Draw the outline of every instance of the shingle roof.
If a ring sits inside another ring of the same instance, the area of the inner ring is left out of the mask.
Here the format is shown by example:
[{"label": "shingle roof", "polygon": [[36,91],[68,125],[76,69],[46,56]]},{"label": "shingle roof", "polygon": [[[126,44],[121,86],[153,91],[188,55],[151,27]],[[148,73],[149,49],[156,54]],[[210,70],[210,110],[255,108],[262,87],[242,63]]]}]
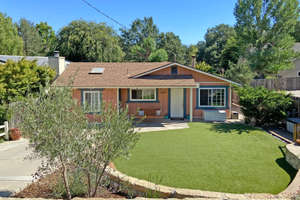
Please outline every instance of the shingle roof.
[{"label": "shingle roof", "polygon": [[[48,65],[48,57],[34,56],[26,56],[25,58],[26,60],[30,60],[31,61],[36,60],[38,65],[43,66]],[[4,62],[3,63],[7,62],[7,60],[11,60],[16,62],[22,59],[25,56],[21,56],[5,55],[0,55],[0,62]]]},{"label": "shingle roof", "polygon": [[[72,80],[72,86],[80,88],[88,87],[152,87],[156,86],[169,87],[174,87],[178,86],[187,87],[192,87],[196,86],[196,84],[191,76],[145,76],[138,78],[130,78],[133,76],[140,73],[163,66],[170,64],[170,62],[150,62],[138,63],[134,62],[112,63],[105,63],[79,62],[71,62],[69,66],[58,78],[55,82],[55,85],[60,86],[64,86],[69,85]],[[96,67],[100,67],[105,69],[103,74],[90,74],[89,72]]]}]

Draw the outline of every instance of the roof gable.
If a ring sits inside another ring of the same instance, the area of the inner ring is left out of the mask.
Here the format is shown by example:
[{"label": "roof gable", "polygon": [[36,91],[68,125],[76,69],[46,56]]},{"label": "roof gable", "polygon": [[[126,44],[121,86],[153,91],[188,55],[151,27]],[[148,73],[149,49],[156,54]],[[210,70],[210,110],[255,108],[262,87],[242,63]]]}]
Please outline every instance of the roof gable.
[{"label": "roof gable", "polygon": [[205,75],[211,77],[224,81],[230,83],[237,85],[241,85],[240,84],[224,78],[220,77],[219,76],[208,73],[194,68],[194,67],[187,66],[177,63],[169,63],[169,64],[162,66],[146,71],[143,72],[135,75],[131,76],[131,78],[138,78],[142,77],[146,75],[148,75],[155,72],[159,72],[159,71],[164,69],[169,68],[175,65],[186,69],[189,70]]}]

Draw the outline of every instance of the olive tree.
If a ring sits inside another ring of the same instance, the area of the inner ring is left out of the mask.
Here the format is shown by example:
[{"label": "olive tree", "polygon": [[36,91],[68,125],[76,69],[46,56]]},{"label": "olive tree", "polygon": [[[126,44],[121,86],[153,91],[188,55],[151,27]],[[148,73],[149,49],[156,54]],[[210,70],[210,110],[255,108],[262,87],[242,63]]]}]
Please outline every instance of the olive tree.
[{"label": "olive tree", "polygon": [[80,149],[76,152],[77,154],[75,158],[76,166],[83,170],[84,174],[86,175],[86,179],[88,183],[88,196],[91,197],[91,196],[95,197],[97,193],[97,189],[101,182],[104,176],[103,176],[110,162],[121,156],[128,156],[130,151],[135,145],[139,138],[139,134],[134,130],[133,125],[134,122],[132,117],[129,117],[127,109],[118,111],[116,107],[109,104],[103,104],[101,111],[101,116],[94,116],[94,118],[102,119],[100,123],[90,124],[87,135],[80,135],[83,137],[79,140],[81,145]]},{"label": "olive tree", "polygon": [[127,109],[123,110],[117,110],[116,107],[109,104],[103,105],[100,115],[94,116],[97,121],[88,120],[84,108],[79,105],[76,101],[72,99],[72,90],[68,87],[56,88],[58,87],[41,88],[39,94],[34,96],[30,95],[23,99],[12,107],[12,114],[19,119],[18,126],[25,135],[29,137],[30,145],[33,149],[34,154],[45,159],[49,167],[60,170],[67,196],[68,199],[72,199],[68,174],[70,175],[72,170],[77,169],[84,172],[87,178],[81,181],[83,185],[87,180],[88,186],[87,196],[95,196],[97,193],[97,189],[103,179],[103,176],[109,163],[120,156],[128,156],[130,151],[139,139],[139,134],[134,131],[134,123],[132,118],[128,117]]},{"label": "olive tree", "polygon": [[12,114],[21,120],[16,124],[21,130],[23,134],[29,138],[30,145],[33,149],[35,155],[46,160],[47,164],[52,168],[61,170],[61,175],[63,179],[68,199],[71,199],[71,195],[68,177],[68,171],[73,162],[75,156],[74,151],[77,151],[77,141],[83,136],[87,121],[84,112],[72,98],[72,94],[70,88],[63,88],[49,87],[46,89],[41,87],[39,94],[36,96],[30,95],[25,98],[12,107]]}]

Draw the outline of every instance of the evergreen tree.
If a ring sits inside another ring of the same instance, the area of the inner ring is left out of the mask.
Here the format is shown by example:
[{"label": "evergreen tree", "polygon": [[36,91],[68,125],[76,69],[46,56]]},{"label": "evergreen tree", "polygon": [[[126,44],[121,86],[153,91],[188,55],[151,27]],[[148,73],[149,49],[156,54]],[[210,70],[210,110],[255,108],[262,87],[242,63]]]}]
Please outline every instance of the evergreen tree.
[{"label": "evergreen tree", "polygon": [[42,39],[35,27],[35,25],[31,22],[23,18],[19,21],[18,28],[19,35],[22,37],[24,44],[24,54],[27,56],[34,56],[41,55],[43,47],[42,46]]}]

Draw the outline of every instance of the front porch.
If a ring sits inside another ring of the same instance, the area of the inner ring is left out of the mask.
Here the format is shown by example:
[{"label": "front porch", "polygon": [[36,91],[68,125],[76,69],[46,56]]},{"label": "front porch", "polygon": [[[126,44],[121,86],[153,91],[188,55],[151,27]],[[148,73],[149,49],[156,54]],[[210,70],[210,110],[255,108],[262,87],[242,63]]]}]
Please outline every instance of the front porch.
[{"label": "front porch", "polygon": [[194,93],[197,93],[195,88],[169,88],[121,88],[117,89],[117,105],[122,108],[127,107],[129,114],[137,118],[150,119],[174,119],[181,120],[185,119],[193,122],[193,117],[201,117],[201,113],[199,111],[195,111]]}]

